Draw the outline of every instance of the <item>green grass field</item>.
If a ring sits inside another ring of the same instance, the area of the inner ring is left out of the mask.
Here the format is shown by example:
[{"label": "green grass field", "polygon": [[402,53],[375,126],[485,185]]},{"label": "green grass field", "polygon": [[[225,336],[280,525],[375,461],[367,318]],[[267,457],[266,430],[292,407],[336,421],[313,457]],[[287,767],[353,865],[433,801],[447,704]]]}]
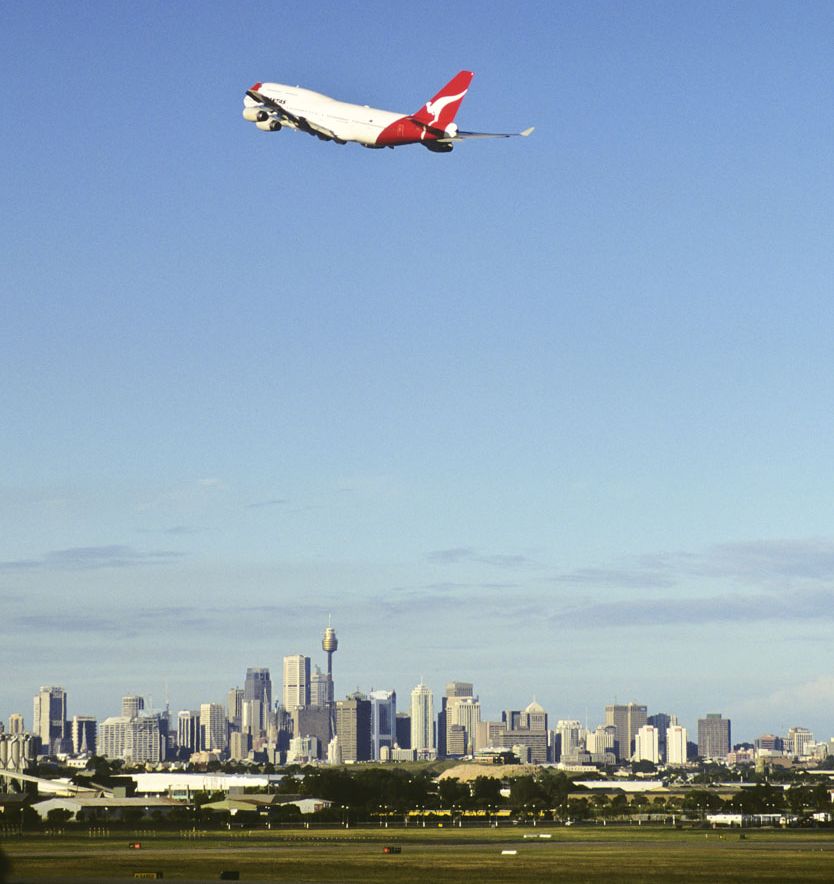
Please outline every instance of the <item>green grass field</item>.
[{"label": "green grass field", "polygon": [[[458,882],[490,879],[497,882],[680,881],[725,882],[762,881],[834,881],[834,834],[831,830],[775,831],[729,832],[623,827],[492,829],[326,830],[210,834],[192,841],[164,833],[141,836],[142,850],[129,849],[130,834],[95,839],[74,835],[54,837],[34,835],[0,842],[12,865],[11,881],[117,878],[132,880],[134,872],[162,870],[165,879],[218,880],[221,870],[239,870],[241,880],[301,882],[422,882]],[[402,854],[385,855],[384,845],[400,845]],[[501,856],[501,849],[517,849],[517,856]],[[550,832],[549,840],[522,837]]]}]

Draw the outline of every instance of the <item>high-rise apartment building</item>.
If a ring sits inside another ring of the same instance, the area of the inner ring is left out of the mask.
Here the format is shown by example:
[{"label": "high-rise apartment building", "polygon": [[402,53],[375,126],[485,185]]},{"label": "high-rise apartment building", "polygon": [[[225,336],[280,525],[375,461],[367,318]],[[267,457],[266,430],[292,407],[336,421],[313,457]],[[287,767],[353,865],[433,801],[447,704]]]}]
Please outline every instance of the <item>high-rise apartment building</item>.
[{"label": "high-rise apartment building", "polygon": [[633,753],[636,735],[639,728],[647,724],[647,706],[632,702],[624,705],[613,704],[605,706],[605,724],[616,727],[617,731],[616,756],[618,760],[630,760]]},{"label": "high-rise apartment building", "polygon": [[97,739],[99,754],[109,759],[124,759],[127,745],[127,729],[131,719],[125,716],[112,716],[107,718],[99,725]]},{"label": "high-rise apartment building", "polygon": [[411,747],[419,752],[429,752],[435,749],[434,730],[434,717],[433,694],[430,688],[421,681],[411,692]]},{"label": "high-rise apartment building", "polygon": [[61,687],[47,686],[42,686],[34,699],[33,707],[34,717],[33,732],[40,740],[42,754],[56,754],[68,748],[68,729],[66,711],[66,693]]},{"label": "high-rise apartment building", "polygon": [[654,764],[658,764],[660,760],[659,747],[659,736],[658,729],[652,725],[647,724],[639,727],[635,740],[635,745],[634,760],[639,761],[648,761]]},{"label": "high-rise apartment building", "polygon": [[678,766],[687,764],[687,732],[685,728],[679,725],[673,724],[668,727],[666,735],[666,764]]},{"label": "high-rise apartment building", "polygon": [[289,712],[297,708],[309,706],[311,686],[310,658],[303,655],[290,655],[283,658],[283,706]]},{"label": "high-rise apartment building", "polygon": [[125,760],[130,763],[146,763],[155,764],[165,759],[166,748],[163,738],[160,715],[142,715],[129,719],[125,732]]},{"label": "high-rise apartment building", "polygon": [[710,713],[703,719],[698,719],[698,752],[701,757],[707,759],[724,759],[731,747],[731,723],[729,719],[723,719],[721,714]]},{"label": "high-rise apartment building", "polygon": [[97,719],[91,716],[75,715],[72,720],[71,728],[72,750],[74,755],[95,755],[97,747]]},{"label": "high-rise apartment building", "polygon": [[227,723],[223,706],[217,703],[200,704],[200,726],[201,750],[221,752],[227,748]]},{"label": "high-rise apartment building", "polygon": [[158,763],[164,759],[166,749],[161,731],[159,715],[140,715],[135,717],[123,716],[113,716],[104,720],[98,729],[98,752],[108,759],[121,759],[129,763]]}]

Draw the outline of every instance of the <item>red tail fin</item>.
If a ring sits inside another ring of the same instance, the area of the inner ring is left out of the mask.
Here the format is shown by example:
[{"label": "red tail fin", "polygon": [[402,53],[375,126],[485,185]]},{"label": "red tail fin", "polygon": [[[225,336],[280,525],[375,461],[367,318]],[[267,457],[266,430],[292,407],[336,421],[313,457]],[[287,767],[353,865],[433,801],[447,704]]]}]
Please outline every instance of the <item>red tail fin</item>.
[{"label": "red tail fin", "polygon": [[465,95],[474,74],[469,71],[461,71],[428,102],[412,115],[412,119],[420,123],[439,129],[444,129],[452,122]]}]

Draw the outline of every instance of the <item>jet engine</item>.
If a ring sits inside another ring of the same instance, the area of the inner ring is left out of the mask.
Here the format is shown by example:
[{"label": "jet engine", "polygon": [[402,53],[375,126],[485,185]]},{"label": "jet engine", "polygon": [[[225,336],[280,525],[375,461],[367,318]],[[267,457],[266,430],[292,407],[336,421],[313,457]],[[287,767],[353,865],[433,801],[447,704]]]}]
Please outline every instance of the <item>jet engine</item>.
[{"label": "jet engine", "polygon": [[262,107],[254,106],[245,106],[242,113],[244,119],[251,122],[256,122],[266,120],[269,115],[264,111]]},{"label": "jet engine", "polygon": [[276,119],[272,118],[268,118],[265,120],[258,120],[255,125],[258,128],[263,131],[278,131],[282,128],[282,124]]},{"label": "jet engine", "polygon": [[451,143],[426,140],[427,141],[422,142],[427,149],[433,152],[443,153],[453,151],[453,146]]}]

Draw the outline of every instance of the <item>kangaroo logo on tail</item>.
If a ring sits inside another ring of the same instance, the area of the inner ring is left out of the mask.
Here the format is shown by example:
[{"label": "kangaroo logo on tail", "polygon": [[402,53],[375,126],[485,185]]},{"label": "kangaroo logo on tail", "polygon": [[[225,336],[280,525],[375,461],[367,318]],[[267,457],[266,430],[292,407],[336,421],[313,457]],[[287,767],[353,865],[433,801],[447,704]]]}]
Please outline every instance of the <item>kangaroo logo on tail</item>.
[{"label": "kangaroo logo on tail", "polygon": [[[468,90],[473,74],[469,71],[461,71],[416,113],[411,118],[417,122],[427,127],[443,129],[452,123],[460,105]],[[421,135],[421,141],[425,138],[428,130],[424,129]]]}]

